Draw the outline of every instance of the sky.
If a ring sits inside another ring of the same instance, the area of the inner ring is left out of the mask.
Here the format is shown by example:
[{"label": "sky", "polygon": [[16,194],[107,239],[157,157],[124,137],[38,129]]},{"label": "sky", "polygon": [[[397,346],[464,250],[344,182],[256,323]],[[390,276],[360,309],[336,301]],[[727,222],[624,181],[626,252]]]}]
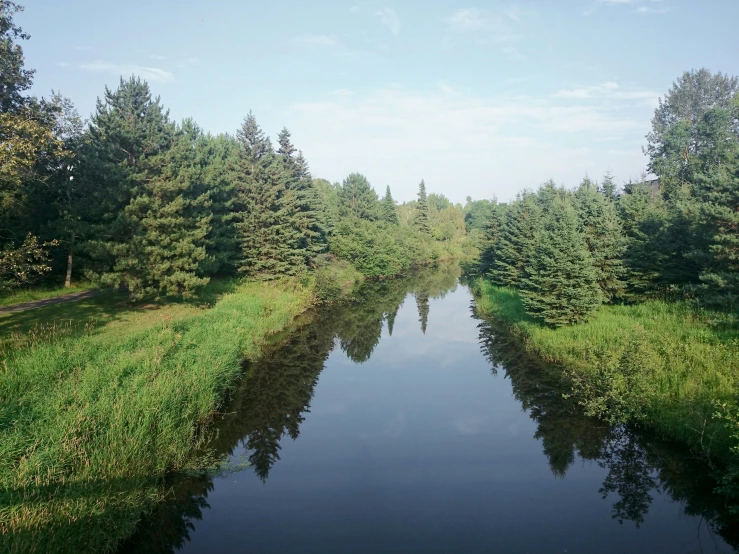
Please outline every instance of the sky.
[{"label": "sky", "polygon": [[510,201],[523,188],[534,188],[549,179],[574,188],[586,174],[598,180],[609,170],[619,184],[640,176],[647,166],[642,150],[657,101],[684,71],[702,68],[739,76],[739,2],[732,0],[551,0],[520,2],[428,0],[266,1],[221,0],[212,3],[190,0],[74,0],[17,0],[27,8],[15,20],[32,38],[23,44],[27,67],[37,70],[32,94],[46,97],[53,89],[72,99],[83,117],[89,117],[106,86],[116,88],[120,77],[135,74],[145,79],[176,121],[191,116],[205,131],[235,133],[250,110],[273,141],[284,126],[292,132],[294,145],[305,153],[313,175],[337,182],[353,172],[363,173],[381,195],[389,184],[397,201],[413,200],[423,178],[428,189],[463,204],[467,196]]}]

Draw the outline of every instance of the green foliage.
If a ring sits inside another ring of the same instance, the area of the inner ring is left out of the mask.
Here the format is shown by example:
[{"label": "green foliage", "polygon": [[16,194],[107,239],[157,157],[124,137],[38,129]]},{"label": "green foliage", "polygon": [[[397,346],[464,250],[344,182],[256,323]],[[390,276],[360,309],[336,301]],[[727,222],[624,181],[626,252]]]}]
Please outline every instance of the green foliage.
[{"label": "green foliage", "polygon": [[431,232],[429,221],[429,209],[425,183],[423,179],[419,185],[418,200],[416,207],[414,219],[414,226],[422,235],[429,235]]},{"label": "green foliage", "polygon": [[524,276],[521,280],[521,294],[528,313],[554,327],[585,321],[602,301],[602,296],[598,286],[597,277],[585,240],[579,230],[577,213],[568,201],[554,200],[535,239],[536,247],[526,265]]},{"label": "green foliage", "polygon": [[390,187],[387,185],[385,195],[381,202],[381,219],[387,223],[398,225],[399,221],[396,204],[391,195]]},{"label": "green foliage", "polygon": [[344,217],[352,216],[361,219],[372,221],[379,219],[380,215],[380,203],[377,194],[371,186],[368,180],[363,175],[356,173],[352,173],[345,179],[340,187],[337,191],[338,195],[340,214]]},{"label": "green foliage", "polygon": [[711,456],[729,457],[732,443],[726,425],[713,417],[716,402],[734,402],[738,376],[734,370],[739,362],[739,333],[736,326],[720,326],[713,324],[726,319],[724,314],[697,310],[691,303],[650,300],[636,305],[602,306],[588,322],[556,329],[540,325],[527,316],[519,291],[495,286],[481,279],[474,284],[478,312],[505,323],[530,352],[566,371],[577,390],[574,399],[599,416],[619,422],[636,422]]},{"label": "green foliage", "polygon": [[492,281],[501,286],[518,286],[523,278],[526,263],[532,256],[536,247],[536,236],[541,224],[542,209],[533,193],[525,191],[506,211],[503,228],[498,237],[495,245],[488,245],[495,250],[495,256],[490,273]]},{"label": "green foliage", "polygon": [[16,248],[0,250],[0,293],[9,289],[31,284],[41,276],[51,271],[51,267],[47,264],[48,260],[48,247],[54,244],[41,244],[36,237],[29,234],[21,245]]},{"label": "green foliage", "polygon": [[143,512],[150,510],[161,497],[158,486],[165,474],[190,468],[193,452],[205,437],[199,428],[221,404],[225,392],[240,373],[243,355],[255,356],[258,344],[266,335],[284,327],[311,300],[306,291],[252,283],[243,285],[218,299],[213,309],[166,307],[150,315],[139,310],[126,326],[119,324],[40,343],[4,359],[9,370],[0,374],[0,421],[15,424],[0,426],[0,527],[20,551],[58,551],[80,542],[79,525],[84,525],[84,550],[94,552],[111,551],[120,539],[130,534]]},{"label": "green foliage", "polygon": [[623,259],[627,245],[616,209],[611,199],[597,190],[595,186],[586,179],[575,193],[574,201],[582,232],[585,237],[592,264],[596,273],[596,278],[602,294],[606,301],[612,301],[622,295],[624,288],[624,284],[622,280],[624,274]]}]

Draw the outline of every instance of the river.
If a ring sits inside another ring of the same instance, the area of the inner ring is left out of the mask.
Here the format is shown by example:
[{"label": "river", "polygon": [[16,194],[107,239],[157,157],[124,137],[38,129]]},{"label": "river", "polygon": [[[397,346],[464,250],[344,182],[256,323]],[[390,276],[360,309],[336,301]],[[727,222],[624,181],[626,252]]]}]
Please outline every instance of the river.
[{"label": "river", "polygon": [[173,478],[171,499],[147,519],[121,552],[477,552],[658,553],[735,552],[739,534],[717,495],[708,470],[680,449],[625,428],[612,428],[582,416],[575,405],[563,398],[559,374],[527,356],[504,332],[475,317],[473,296],[459,281],[459,268],[443,267],[408,278],[364,285],[349,302],[307,314],[283,336],[275,338],[260,360],[245,368],[245,377],[221,419],[211,428],[213,450],[231,461],[225,472]]}]

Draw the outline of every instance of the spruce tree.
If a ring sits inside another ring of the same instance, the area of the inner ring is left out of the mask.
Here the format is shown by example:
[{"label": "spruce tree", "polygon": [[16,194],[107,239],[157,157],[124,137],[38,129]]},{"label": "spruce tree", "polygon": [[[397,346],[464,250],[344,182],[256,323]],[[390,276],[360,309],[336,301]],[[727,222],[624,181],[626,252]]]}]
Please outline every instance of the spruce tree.
[{"label": "spruce tree", "polygon": [[577,212],[566,200],[557,200],[552,205],[536,238],[536,247],[526,266],[525,274],[521,281],[521,294],[527,313],[554,327],[585,321],[602,300],[602,295],[597,282],[597,275],[592,263],[584,236],[580,233]]},{"label": "spruce tree", "polygon": [[422,333],[425,334],[427,329],[429,313],[430,309],[429,300],[429,294],[425,291],[420,291],[415,294],[415,298],[417,306]]},{"label": "spruce tree", "polygon": [[395,225],[399,225],[399,220],[397,212],[397,208],[391,194],[390,187],[387,185],[385,195],[382,200],[381,209],[382,219],[386,222]]},{"label": "spruce tree", "polygon": [[541,223],[542,209],[533,193],[526,191],[506,210],[503,228],[499,236],[495,249],[495,257],[490,274],[491,279],[496,285],[518,287],[522,278],[526,262],[533,254],[536,244],[536,234]]},{"label": "spruce tree", "polygon": [[397,306],[394,310],[390,312],[386,315],[386,319],[388,326],[388,330],[389,336],[392,336],[394,328],[394,326],[398,311],[400,306]]},{"label": "spruce tree", "polygon": [[240,250],[239,272],[264,279],[276,278],[282,275],[293,275],[304,265],[305,252],[301,245],[301,234],[295,221],[299,210],[299,198],[297,192],[289,187],[292,176],[286,169],[283,160],[273,150],[270,142],[257,123],[254,116],[250,111],[237,135],[240,145],[236,166],[237,190],[237,212],[234,216]]},{"label": "spruce tree", "polygon": [[429,209],[425,183],[423,179],[419,185],[418,200],[415,211],[414,224],[417,230],[424,235],[431,235],[431,230],[429,222]]},{"label": "spruce tree", "polygon": [[617,186],[614,179],[612,175],[609,170],[605,175],[600,185],[598,191],[602,194],[610,201],[615,202],[618,198]]},{"label": "spruce tree", "polygon": [[493,201],[493,209],[487,219],[487,224],[483,231],[483,238],[481,246],[480,259],[480,271],[482,275],[488,275],[494,268],[501,235],[503,232],[506,219],[506,212],[507,206]]},{"label": "spruce tree", "polygon": [[696,184],[701,192],[701,197],[704,201],[700,206],[703,225],[703,235],[709,239],[708,258],[700,275],[702,293],[704,302],[712,307],[733,310],[739,305],[739,146],[734,146],[731,152],[727,153],[723,162],[697,175]]},{"label": "spruce tree", "polygon": [[303,154],[294,147],[291,141],[291,134],[285,127],[280,133],[278,138],[279,148],[277,154],[286,177],[286,195],[291,195],[296,210],[292,217],[295,230],[299,236],[296,248],[302,252],[306,263],[310,264],[317,254],[326,251],[326,223],[324,213],[322,212],[319,194],[315,187]]},{"label": "spruce tree", "polygon": [[597,280],[604,298],[609,302],[621,295],[624,289],[623,275],[624,276],[623,258],[626,248],[626,240],[614,204],[603,194],[596,189],[596,185],[586,178],[575,193],[574,200],[580,223],[597,276]]}]

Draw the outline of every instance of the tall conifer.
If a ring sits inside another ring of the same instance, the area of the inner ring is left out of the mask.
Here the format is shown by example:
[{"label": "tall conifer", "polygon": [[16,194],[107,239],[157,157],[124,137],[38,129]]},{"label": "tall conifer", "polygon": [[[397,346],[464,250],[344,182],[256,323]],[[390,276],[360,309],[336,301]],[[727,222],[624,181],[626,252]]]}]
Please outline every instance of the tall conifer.
[{"label": "tall conifer", "polygon": [[536,238],[536,248],[526,266],[525,274],[521,281],[521,294],[527,313],[555,327],[584,321],[602,301],[602,296],[585,239],[580,232],[577,214],[573,207],[566,200],[557,200],[552,205]]},{"label": "tall conifer", "polygon": [[414,220],[415,228],[424,235],[431,235],[431,230],[429,222],[429,209],[425,183],[423,179],[419,185],[418,200]]}]

